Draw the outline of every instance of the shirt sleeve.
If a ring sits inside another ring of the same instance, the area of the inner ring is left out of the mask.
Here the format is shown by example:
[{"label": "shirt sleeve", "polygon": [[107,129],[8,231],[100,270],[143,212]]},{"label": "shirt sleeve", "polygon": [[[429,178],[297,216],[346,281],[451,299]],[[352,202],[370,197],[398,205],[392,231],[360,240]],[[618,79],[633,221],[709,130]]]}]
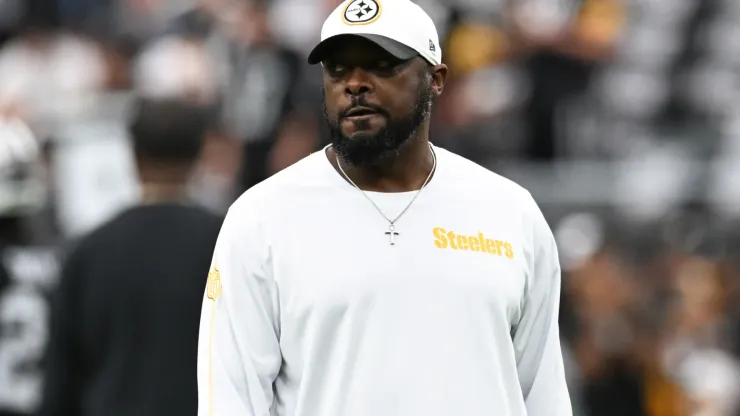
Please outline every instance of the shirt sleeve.
[{"label": "shirt sleeve", "polygon": [[198,352],[198,375],[199,405],[198,416],[270,416],[273,400],[273,383],[280,369],[282,358],[279,345],[279,307],[277,286],[272,278],[269,243],[261,225],[253,222],[257,216],[247,212],[238,212],[232,207],[226,217],[217,241],[202,307]]},{"label": "shirt sleeve", "polygon": [[513,342],[515,350],[520,384],[529,416],[572,416],[572,409],[566,381],[559,333],[558,320],[561,280],[561,274],[557,249],[554,237],[539,208],[532,202],[534,209],[531,222],[531,250],[529,254],[530,275],[528,279],[527,294],[523,304],[521,318],[513,332]]}]

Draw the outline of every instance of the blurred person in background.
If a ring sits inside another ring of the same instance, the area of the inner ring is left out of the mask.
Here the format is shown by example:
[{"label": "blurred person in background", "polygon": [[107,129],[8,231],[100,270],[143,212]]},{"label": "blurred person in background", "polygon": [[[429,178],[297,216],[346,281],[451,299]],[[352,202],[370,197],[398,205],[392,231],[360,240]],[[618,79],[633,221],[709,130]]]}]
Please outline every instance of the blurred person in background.
[{"label": "blurred person in background", "polygon": [[[270,162],[271,158],[282,159],[279,166],[292,164],[316,149],[318,125],[313,126],[313,135],[310,128],[302,135],[290,137],[280,133],[292,123],[301,123],[305,118],[305,109],[297,107],[303,75],[300,55],[279,43],[273,34],[269,18],[270,1],[250,0],[246,4],[235,23],[233,42],[230,52],[232,71],[224,106],[225,123],[230,135],[244,141],[244,156],[240,178],[240,192],[247,189],[277,172]],[[271,157],[274,152],[281,153]]]},{"label": "blurred person in background", "polygon": [[142,191],[141,203],[123,212],[76,243],[64,264],[59,289],[55,294],[50,342],[46,361],[47,373],[41,415],[51,416],[74,415],[180,415],[195,414],[197,407],[196,366],[199,312],[211,255],[221,223],[220,218],[191,203],[187,197],[187,184],[201,153],[206,136],[212,127],[212,108],[183,100],[145,100],[139,101],[130,130]]},{"label": "blurred person in background", "polygon": [[637,352],[643,346],[638,343],[633,309],[634,288],[626,277],[627,268],[610,246],[602,248],[569,273],[566,288],[572,300],[576,315],[576,335],[573,345],[574,353],[582,374],[587,383],[583,385],[583,401],[588,415],[613,416],[645,414],[642,376],[643,370]]},{"label": "blurred person in background", "polygon": [[46,201],[43,157],[40,144],[29,128],[19,119],[3,118],[0,122],[0,416],[29,416],[35,414],[40,401],[43,378],[41,363],[48,336],[49,300],[58,277],[58,252],[55,246],[46,242],[34,229],[33,222]]},{"label": "blurred person in background", "polygon": [[623,24],[625,6],[621,0],[520,0],[512,3],[508,12],[509,31],[517,53],[523,61],[525,70],[531,85],[531,93],[525,111],[528,130],[525,151],[528,158],[536,160],[550,160],[563,157],[565,149],[561,118],[564,105],[587,89],[591,74],[610,57],[619,38]]},{"label": "blurred person in background", "polygon": [[[258,183],[275,173],[283,166],[292,164],[316,148],[318,127],[306,123],[306,109],[299,104],[303,66],[298,53],[279,42],[271,25],[270,14],[271,2],[263,0],[200,0],[193,9],[175,19],[168,32],[187,38],[201,45],[216,65],[216,75],[222,89],[224,124],[228,136],[236,138],[242,143],[244,155],[239,175],[238,191],[242,191]],[[297,123],[309,126],[301,134],[288,137],[283,133]]]},{"label": "blurred person in background", "polygon": [[49,139],[66,123],[83,116],[95,107],[98,94],[107,82],[107,70],[104,54],[95,41],[72,32],[60,24],[59,10],[54,2],[32,1],[26,7],[18,34],[7,42],[0,51],[0,112],[21,118],[30,126],[36,135],[42,139]]},{"label": "blurred person in background", "polygon": [[682,389],[685,407],[690,415],[733,415],[739,410],[740,386],[740,366],[736,357],[732,356],[729,351],[730,344],[727,338],[726,295],[724,294],[719,265],[709,259],[693,255],[685,257],[675,264],[672,273],[672,291],[674,295],[669,306],[667,323],[662,329],[664,335],[660,348],[659,362],[662,372]]},{"label": "blurred person in background", "polygon": [[214,116],[219,118],[218,128],[211,130],[205,140],[202,159],[194,171],[189,193],[199,202],[217,212],[224,212],[241,187],[238,177],[242,170],[243,152],[243,141],[228,128],[228,120],[224,121],[224,112],[223,103],[229,96],[228,72],[224,73],[224,66],[228,63],[221,61],[213,43],[220,44],[213,39],[210,43],[197,34],[198,30],[185,22],[181,22],[185,27],[157,38],[144,47],[134,63],[133,78],[136,94],[159,99],[165,97],[175,97],[213,107]]}]

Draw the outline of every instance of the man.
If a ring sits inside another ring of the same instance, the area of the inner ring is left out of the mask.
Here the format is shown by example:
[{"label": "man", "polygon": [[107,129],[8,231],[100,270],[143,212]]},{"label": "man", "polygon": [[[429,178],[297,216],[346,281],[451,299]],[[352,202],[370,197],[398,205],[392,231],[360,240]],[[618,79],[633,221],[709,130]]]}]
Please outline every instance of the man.
[{"label": "man", "polygon": [[0,416],[27,416],[35,414],[39,404],[43,379],[41,364],[48,335],[48,315],[50,295],[58,279],[58,254],[55,246],[42,238],[40,217],[46,202],[46,188],[43,178],[43,158],[40,143],[27,126],[18,119],[4,118],[0,122]]},{"label": "man", "polygon": [[325,117],[333,143],[245,192],[230,209],[217,242],[202,310],[199,352],[199,415],[302,416],[384,416],[571,415],[560,349],[557,319],[561,275],[553,236],[531,195],[519,186],[428,142],[431,102],[443,92],[447,75],[434,23],[423,10],[408,0],[347,0],[330,15],[322,29],[322,41],[309,56],[309,63],[323,65]]},{"label": "man", "polygon": [[47,360],[48,371],[41,415],[107,415],[184,415],[197,413],[196,356],[199,310],[211,255],[221,222],[220,218],[186,202],[186,184],[203,145],[204,138],[210,126],[210,111],[203,107],[171,99],[148,100],[141,102],[130,129],[142,190],[142,203],[125,211],[78,242],[66,260],[52,313],[52,328]]}]

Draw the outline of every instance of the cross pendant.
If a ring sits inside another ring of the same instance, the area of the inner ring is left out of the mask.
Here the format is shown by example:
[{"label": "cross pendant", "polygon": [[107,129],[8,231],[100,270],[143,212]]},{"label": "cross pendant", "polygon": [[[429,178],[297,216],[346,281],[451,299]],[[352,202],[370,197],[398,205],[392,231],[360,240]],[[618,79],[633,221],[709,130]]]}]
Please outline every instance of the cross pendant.
[{"label": "cross pendant", "polygon": [[389,227],[389,231],[384,233],[389,236],[390,245],[395,245],[395,236],[397,236],[400,234],[396,232],[395,231],[395,226],[392,224],[390,224]]}]

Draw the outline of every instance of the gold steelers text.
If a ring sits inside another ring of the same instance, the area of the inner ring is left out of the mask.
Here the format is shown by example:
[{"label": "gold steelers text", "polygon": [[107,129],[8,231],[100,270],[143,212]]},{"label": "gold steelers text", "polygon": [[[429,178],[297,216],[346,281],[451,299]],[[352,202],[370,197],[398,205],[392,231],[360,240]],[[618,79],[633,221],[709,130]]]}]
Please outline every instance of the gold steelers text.
[{"label": "gold steelers text", "polygon": [[475,235],[458,234],[457,232],[440,227],[433,228],[434,242],[435,246],[441,249],[447,249],[487,253],[500,256],[504,256],[510,259],[514,259],[514,251],[512,246],[509,242],[505,241],[488,238],[480,231]]}]

